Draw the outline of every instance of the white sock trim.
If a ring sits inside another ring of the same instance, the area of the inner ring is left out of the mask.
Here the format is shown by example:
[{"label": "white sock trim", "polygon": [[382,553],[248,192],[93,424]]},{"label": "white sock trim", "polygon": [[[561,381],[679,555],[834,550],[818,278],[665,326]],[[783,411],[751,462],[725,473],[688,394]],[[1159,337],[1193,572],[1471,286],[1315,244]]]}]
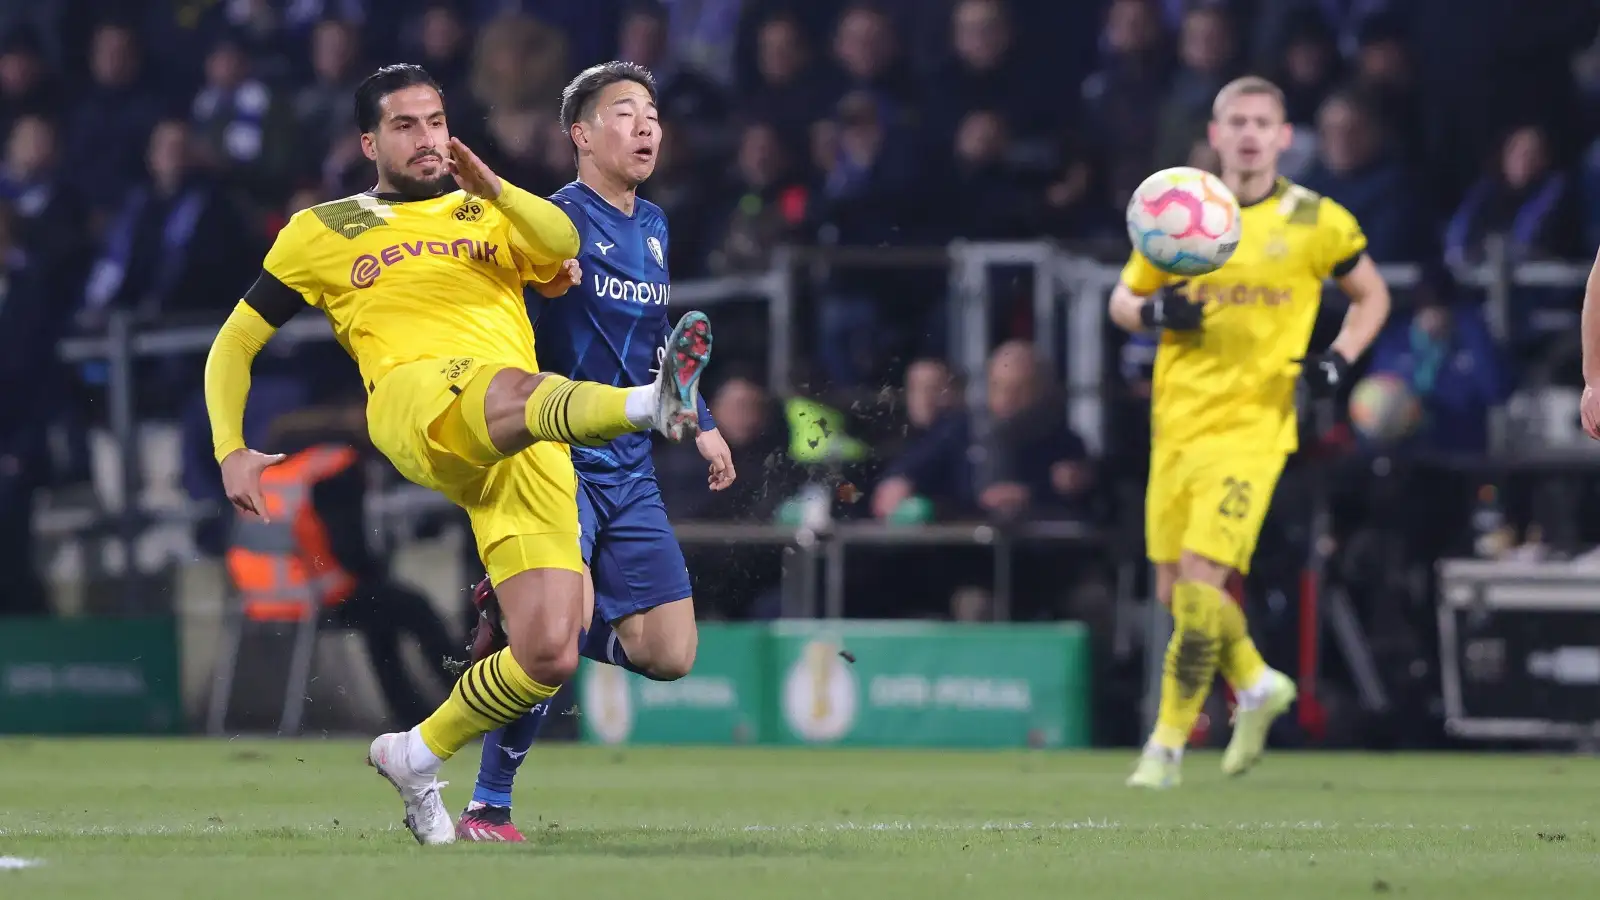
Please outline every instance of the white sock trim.
[{"label": "white sock trim", "polygon": [[421,774],[436,774],[442,766],[443,760],[436,755],[427,745],[420,733],[420,725],[407,732],[406,745],[405,750],[409,767]]},{"label": "white sock trim", "polygon": [[633,387],[627,390],[624,413],[630,424],[640,428],[649,428],[652,424],[656,407],[656,386],[652,384]]},{"label": "white sock trim", "polygon": [[1173,763],[1180,763],[1185,749],[1181,747],[1176,748],[1163,746],[1151,740],[1145,747],[1143,752],[1145,756]]},{"label": "white sock trim", "polygon": [[1237,709],[1247,711],[1257,709],[1265,703],[1270,693],[1273,672],[1268,668],[1254,683],[1243,688],[1235,688],[1235,697]]}]

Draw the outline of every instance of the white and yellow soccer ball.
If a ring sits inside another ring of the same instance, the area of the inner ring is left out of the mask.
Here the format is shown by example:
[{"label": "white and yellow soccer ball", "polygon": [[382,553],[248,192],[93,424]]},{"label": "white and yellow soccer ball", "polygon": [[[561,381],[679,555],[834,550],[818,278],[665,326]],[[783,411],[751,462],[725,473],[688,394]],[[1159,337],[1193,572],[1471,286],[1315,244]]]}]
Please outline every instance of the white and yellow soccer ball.
[{"label": "white and yellow soccer ball", "polygon": [[1127,231],[1133,246],[1157,268],[1174,275],[1192,277],[1215,271],[1228,261],[1238,246],[1241,232],[1241,209],[1232,192],[1220,179],[1208,172],[1193,167],[1173,167],[1156,172],[1143,181],[1131,197],[1126,214]]}]

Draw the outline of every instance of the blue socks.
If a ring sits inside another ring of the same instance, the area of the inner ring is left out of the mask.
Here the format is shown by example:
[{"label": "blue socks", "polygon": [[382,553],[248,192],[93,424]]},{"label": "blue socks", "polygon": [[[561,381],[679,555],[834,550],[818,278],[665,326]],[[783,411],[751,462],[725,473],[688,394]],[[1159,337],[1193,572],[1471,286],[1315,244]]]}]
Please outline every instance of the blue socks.
[{"label": "blue socks", "polygon": [[508,808],[511,804],[511,791],[516,772],[535,740],[551,705],[551,700],[536,705],[521,718],[488,734],[483,741],[480,769],[472,797],[473,802]]},{"label": "blue socks", "polygon": [[[551,702],[537,704],[523,717],[488,734],[484,739],[479,772],[472,798],[473,803],[510,808],[512,787],[516,772],[535,741],[550,710]],[[613,629],[596,610],[590,629],[580,637],[580,655],[595,661],[620,667],[648,678],[652,676],[635,666],[628,658]]]}]

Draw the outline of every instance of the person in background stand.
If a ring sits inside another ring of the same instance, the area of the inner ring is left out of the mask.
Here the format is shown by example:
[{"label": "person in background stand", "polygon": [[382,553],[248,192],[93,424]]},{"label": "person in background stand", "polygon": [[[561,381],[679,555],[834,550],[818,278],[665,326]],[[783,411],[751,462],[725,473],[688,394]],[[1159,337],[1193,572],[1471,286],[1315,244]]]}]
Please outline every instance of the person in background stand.
[{"label": "person in background stand", "polygon": [[363,460],[367,446],[363,407],[358,403],[305,408],[282,414],[271,425],[266,445],[278,449],[286,459],[263,474],[263,496],[272,511],[268,522],[237,510],[227,557],[229,574],[241,594],[247,616],[258,621],[298,621],[305,614],[299,590],[310,590],[331,624],[363,634],[379,686],[396,721],[411,722],[424,718],[437,702],[409,677],[401,652],[403,636],[410,635],[420,645],[429,670],[439,676],[442,694],[455,681],[449,662],[462,654],[428,599],[391,576],[387,559],[371,551],[367,545],[366,480]]}]

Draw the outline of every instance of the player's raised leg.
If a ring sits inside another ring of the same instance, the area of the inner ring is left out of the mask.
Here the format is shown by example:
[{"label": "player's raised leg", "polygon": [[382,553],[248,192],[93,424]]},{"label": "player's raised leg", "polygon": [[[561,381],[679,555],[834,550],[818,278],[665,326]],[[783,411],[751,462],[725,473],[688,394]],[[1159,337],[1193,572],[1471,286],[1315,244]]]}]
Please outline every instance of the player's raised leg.
[{"label": "player's raised leg", "polygon": [[675,441],[697,432],[697,408],[699,378],[710,357],[712,339],[709,320],[703,313],[691,312],[684,315],[667,339],[661,369],[654,383],[626,389],[571,379],[551,373],[535,373],[503,368],[490,379],[476,379],[464,388],[463,399],[469,407],[484,410],[487,438],[497,452],[509,456],[540,440],[583,446],[600,446],[619,436],[652,428]]}]

